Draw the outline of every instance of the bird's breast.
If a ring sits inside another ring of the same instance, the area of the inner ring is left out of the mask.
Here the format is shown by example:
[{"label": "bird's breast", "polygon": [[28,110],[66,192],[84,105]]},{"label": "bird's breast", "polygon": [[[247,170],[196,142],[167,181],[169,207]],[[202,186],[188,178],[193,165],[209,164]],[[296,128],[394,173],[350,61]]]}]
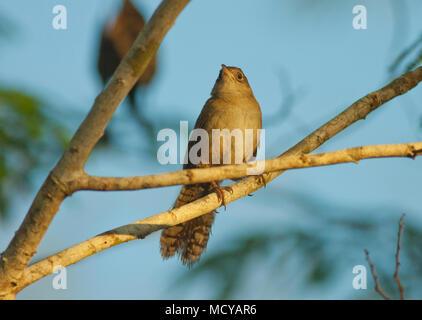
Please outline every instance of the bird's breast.
[{"label": "bird's breast", "polygon": [[[258,129],[262,128],[261,117],[261,111],[259,105],[255,99],[239,99],[235,103],[217,99],[216,100],[208,101],[201,113],[196,126],[198,128],[204,129],[208,132],[209,138],[209,161],[212,165],[231,164],[235,164],[242,163],[250,158],[257,148],[259,141],[259,134]],[[218,158],[218,163],[215,162]]]}]

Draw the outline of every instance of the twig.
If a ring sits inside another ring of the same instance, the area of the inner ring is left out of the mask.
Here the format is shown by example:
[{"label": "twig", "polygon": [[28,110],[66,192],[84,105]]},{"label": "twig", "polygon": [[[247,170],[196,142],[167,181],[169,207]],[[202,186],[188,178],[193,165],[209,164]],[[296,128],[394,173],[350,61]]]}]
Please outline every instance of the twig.
[{"label": "twig", "polygon": [[401,241],[403,233],[404,227],[404,222],[403,220],[405,215],[403,212],[403,214],[399,221],[399,227],[397,245],[396,256],[396,266],[394,276],[400,295],[400,299],[404,301],[404,289],[400,282],[399,277],[399,270],[400,262],[399,257],[401,246]]},{"label": "twig", "polygon": [[[95,253],[116,245],[129,241],[144,237],[153,231],[189,220],[216,209],[221,205],[216,195],[212,193],[202,198],[178,208],[167,211],[159,214],[110,231],[102,235],[94,237],[32,265],[25,269],[24,274],[17,283],[16,292],[20,291],[26,286],[53,272],[53,267],[55,263],[65,266],[73,264]],[[362,119],[386,102],[406,92],[417,85],[422,79],[422,66],[415,70],[407,73],[396,79],[386,86],[358,100],[340,114],[329,121],[280,156],[293,156],[311,152],[320,146],[326,141],[355,122]],[[224,196],[226,204],[230,203],[255,191],[262,187],[262,183],[258,183],[256,177],[248,177],[231,186],[234,193],[227,192]],[[263,175],[267,184],[285,171],[282,170]],[[95,248],[94,253],[91,248]]]},{"label": "twig", "polygon": [[256,166],[263,168],[264,173],[268,173],[283,170],[305,168],[352,162],[356,163],[363,159],[393,157],[409,157],[413,159],[419,154],[414,150],[422,147],[422,142],[411,143],[382,145],[364,146],[317,154],[307,155],[303,154],[299,155],[285,156],[259,161],[257,163],[233,165],[226,165],[217,167],[198,169],[189,169],[160,174],[143,176],[123,177],[101,177],[86,175],[79,177],[71,188],[73,192],[81,190],[119,191],[136,190],[176,185],[183,184],[182,185],[208,182],[218,180],[241,178],[247,176],[247,169]]},{"label": "twig", "polygon": [[68,184],[84,174],[84,166],[92,150],[103,134],[106,126],[123,99],[132,88],[151,60],[168,31],[174,24],[176,19],[190,0],[163,0],[140,33],[129,51],[120,63],[106,87],[97,97],[90,111],[72,138],[67,149],[38,192],[25,218],[6,249],[0,256],[0,298],[13,299],[17,292],[17,284],[21,279],[24,271],[31,258],[36,252],[37,248],[64,199],[71,194]]},{"label": "twig", "polygon": [[379,282],[378,275],[376,274],[375,267],[372,261],[369,256],[369,251],[366,249],[364,249],[364,250],[366,257],[367,260],[370,266],[371,270],[375,283],[375,290],[386,300],[391,300],[391,299],[382,289]]},{"label": "twig", "polygon": [[[404,289],[400,282],[399,277],[399,272],[400,262],[399,258],[401,246],[401,241],[403,233],[404,227],[404,220],[405,214],[403,213],[399,221],[399,228],[398,233],[397,248],[395,258],[395,268],[394,279],[398,287],[400,295],[400,299],[404,301]],[[371,270],[375,283],[375,290],[386,299],[389,300],[391,299],[382,289],[379,282],[378,277],[375,271],[375,267],[370,258],[368,250],[364,249],[368,263],[369,263]]]},{"label": "twig", "polygon": [[409,155],[409,157],[413,158],[413,159],[417,156],[421,154],[422,154],[422,149],[416,149],[418,150],[413,150],[412,154]]},{"label": "twig", "polygon": [[[93,107],[71,141],[69,147],[38,193],[24,221],[0,259],[0,298],[14,298],[15,294],[22,288],[21,284],[25,282],[26,267],[37,248],[62,202],[71,192],[69,181],[74,181],[82,176],[85,162],[121,101],[133,86],[157,49],[165,35],[189,0],[164,0],[153,15],[116,71],[103,93],[98,96]],[[329,121],[283,154],[288,156],[310,153],[331,138],[355,122],[362,119],[385,103],[417,86],[422,80],[422,66],[403,75],[384,87],[360,99],[340,114]],[[172,210],[163,216],[164,227],[178,221],[185,221],[220,207],[220,202],[215,194],[211,194],[177,209],[181,215],[177,217],[176,210]],[[228,193],[224,195],[226,204],[230,203],[255,191],[264,186],[254,177],[248,177],[232,186],[233,194]],[[130,235],[130,228],[128,234],[113,234],[112,246],[137,238]],[[79,250],[74,257],[67,257],[68,265],[87,257],[93,253],[89,250],[84,252]],[[267,184],[285,171],[281,170],[264,175]],[[51,268],[47,268],[37,275],[38,279],[52,272]],[[96,248],[95,252],[102,250],[107,246]]]}]

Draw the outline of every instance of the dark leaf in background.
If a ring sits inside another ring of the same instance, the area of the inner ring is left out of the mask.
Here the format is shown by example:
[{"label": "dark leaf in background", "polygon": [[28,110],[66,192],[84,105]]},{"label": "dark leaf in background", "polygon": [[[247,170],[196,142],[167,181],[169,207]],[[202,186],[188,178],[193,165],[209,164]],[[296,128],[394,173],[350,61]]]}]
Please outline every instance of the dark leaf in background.
[{"label": "dark leaf in background", "polygon": [[0,14],[0,41],[5,40],[7,41],[12,39],[18,32],[18,28],[17,27],[8,17],[3,15],[4,14]]},{"label": "dark leaf in background", "polygon": [[29,186],[30,176],[33,171],[53,158],[59,156],[68,142],[69,135],[62,122],[54,117],[54,110],[39,99],[35,97],[17,90],[0,88],[0,218],[5,218],[12,197],[16,193],[28,190]]},{"label": "dark leaf in background", "polygon": [[[396,74],[401,73],[407,72],[413,69],[422,64],[422,31],[418,38],[406,48],[405,48],[392,64],[389,68],[390,73]],[[411,115],[418,119],[419,119],[418,127],[422,130],[422,114],[418,115]]]},{"label": "dark leaf in background", "polygon": [[[409,71],[415,68],[422,63],[422,32],[419,37],[410,45],[402,51],[402,52],[396,59],[390,67],[389,71],[393,73],[399,70],[399,73],[404,73]],[[400,66],[404,63],[404,67]]]}]

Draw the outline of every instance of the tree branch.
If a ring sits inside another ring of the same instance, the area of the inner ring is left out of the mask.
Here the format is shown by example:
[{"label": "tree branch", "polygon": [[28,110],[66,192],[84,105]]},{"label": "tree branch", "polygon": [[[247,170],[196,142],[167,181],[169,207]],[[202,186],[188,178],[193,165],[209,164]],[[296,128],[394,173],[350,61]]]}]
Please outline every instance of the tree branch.
[{"label": "tree branch", "polygon": [[369,265],[370,265],[371,272],[374,279],[375,285],[375,290],[386,300],[391,300],[391,298],[385,293],[381,287],[378,276],[376,273],[374,264],[373,263],[369,256],[369,251],[366,249],[364,249],[365,254]]},{"label": "tree branch", "polygon": [[247,164],[231,165],[199,169],[187,169],[174,172],[144,176],[122,177],[101,177],[86,175],[77,181],[77,190],[118,191],[137,190],[167,186],[191,184],[209,182],[219,180],[243,178],[248,175],[247,170],[253,167],[257,166],[265,168],[263,172],[267,173],[284,170],[324,166],[343,163],[357,162],[364,159],[394,157],[407,157],[414,158],[419,154],[422,147],[422,142],[411,143],[379,145],[357,147],[319,154],[309,155],[304,154],[291,156],[284,156],[260,161]]},{"label": "tree branch", "polygon": [[400,264],[401,264],[399,259],[401,247],[401,243],[404,227],[404,220],[405,214],[403,214],[399,221],[399,227],[397,245],[396,254],[395,259],[396,257],[396,264],[394,276],[394,279],[397,285],[399,292],[401,301],[402,300],[404,300],[404,289],[402,285],[401,284],[399,277],[399,270]]},{"label": "tree branch", "polygon": [[[397,245],[396,253],[395,258],[395,268],[394,279],[397,285],[399,292],[400,296],[400,300],[404,300],[404,289],[399,279],[399,271],[400,261],[399,259],[401,247],[401,241],[403,233],[404,227],[404,220],[405,214],[403,213],[399,221],[399,225]],[[375,289],[383,298],[387,300],[391,300],[390,296],[383,291],[380,284],[378,276],[376,273],[374,264],[373,263],[369,256],[369,253],[367,249],[364,249],[365,254],[368,262],[370,266],[372,275],[374,279],[375,285]]]},{"label": "tree branch", "polygon": [[17,291],[16,287],[21,278],[24,270],[33,255],[56,213],[61,203],[72,192],[69,188],[69,182],[77,180],[84,175],[84,166],[93,148],[103,134],[105,128],[118,106],[144,71],[168,31],[174,24],[176,18],[189,2],[189,0],[163,0],[126,55],[116,70],[107,86],[99,95],[89,113],[76,132],[62,157],[47,178],[36,196],[23,222],[7,248],[0,257],[0,298],[13,299]]},{"label": "tree branch", "polygon": [[[220,201],[214,192],[204,197],[181,207],[172,209],[142,220],[109,231],[62,251],[27,268],[21,282],[16,285],[21,290],[26,286],[52,272],[53,265],[68,266],[90,255],[121,243],[141,238],[157,230],[184,222],[216,209],[220,206]],[[312,152],[326,141],[358,120],[363,119],[370,113],[383,104],[415,87],[422,79],[422,66],[412,71],[407,73],[396,79],[386,86],[379,90],[371,93],[356,102],[340,114],[316,130],[280,156],[289,156]],[[244,179],[232,186],[232,193],[225,191],[224,195],[226,204],[230,203],[255,191],[262,187],[262,183],[252,176]],[[272,172],[264,175],[266,183],[271,181],[284,172],[284,170]],[[411,156],[415,156],[417,152],[415,151]]]},{"label": "tree branch", "polygon": [[[22,287],[28,273],[25,269],[64,199],[73,192],[70,186],[75,186],[75,181],[84,177],[84,166],[93,148],[102,135],[106,126],[120,103],[145,69],[167,32],[173,25],[176,18],[189,2],[189,0],[163,0],[120,64],[107,86],[96,99],[93,106],[73,137],[67,150],[46,179],[36,196],[23,222],[7,248],[0,257],[0,298],[13,298]],[[410,90],[422,80],[422,66],[395,80],[385,87],[359,100],[339,115],[287,151],[284,155],[294,155],[311,152],[332,137],[359,119],[363,119],[371,112],[389,100]],[[142,232],[138,232],[139,236],[143,236],[145,232],[186,221],[217,208],[220,204],[215,193],[176,209],[171,210],[155,216],[153,225],[147,225],[148,218],[143,220]],[[233,194],[225,193],[225,202],[230,203],[262,187],[255,177],[249,177],[233,185]],[[136,224],[114,229],[109,239],[113,245],[133,239],[131,235],[132,228],[137,228]],[[271,181],[284,171],[280,170],[265,175],[266,182]],[[94,253],[102,248],[95,246],[87,251]],[[65,257],[71,260],[77,257]]]}]

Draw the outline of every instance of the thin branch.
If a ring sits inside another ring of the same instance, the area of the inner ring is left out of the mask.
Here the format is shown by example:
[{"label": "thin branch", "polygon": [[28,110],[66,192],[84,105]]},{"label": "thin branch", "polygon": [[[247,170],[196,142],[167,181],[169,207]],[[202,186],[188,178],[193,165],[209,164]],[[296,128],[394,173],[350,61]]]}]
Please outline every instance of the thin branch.
[{"label": "thin branch", "polygon": [[[403,233],[404,227],[404,219],[405,215],[404,212],[399,221],[399,228],[398,233],[397,248],[395,258],[395,268],[394,279],[398,287],[399,292],[401,300],[404,300],[404,289],[401,284],[399,278],[399,272],[400,262],[399,258],[401,247],[401,241]],[[375,290],[386,299],[390,300],[391,299],[382,289],[380,285],[378,277],[375,271],[375,267],[370,258],[368,250],[364,249],[368,263],[369,263],[371,270],[375,283]]]},{"label": "thin branch", "polygon": [[393,157],[409,157],[414,159],[419,153],[415,152],[422,147],[422,142],[415,143],[395,144],[364,146],[317,154],[310,155],[300,154],[302,155],[285,156],[269,159],[247,164],[231,165],[200,169],[189,169],[173,172],[153,175],[126,177],[100,177],[87,175],[77,180],[75,186],[82,190],[118,191],[131,190],[136,190],[176,185],[183,185],[208,182],[218,180],[243,178],[248,175],[247,170],[256,166],[264,168],[264,172],[267,173],[284,170],[324,166],[343,163],[357,163],[362,159]]},{"label": "thin branch", "polygon": [[96,98],[93,106],[73,137],[67,150],[47,178],[35,198],[23,222],[7,248],[0,257],[0,298],[13,299],[17,291],[17,284],[21,279],[23,272],[37,248],[62,202],[71,192],[68,186],[69,181],[75,181],[84,174],[84,165],[95,145],[102,136],[106,126],[121,102],[131,89],[139,77],[145,70],[168,31],[174,24],[175,20],[190,0],[163,0],[149,21],[143,29],[127,54],[119,65],[105,89]]},{"label": "thin branch", "polygon": [[373,276],[375,283],[375,289],[383,298],[387,300],[391,300],[391,299],[382,289],[379,282],[378,275],[376,274],[375,267],[369,256],[369,251],[366,249],[364,249],[364,250],[366,257],[371,269],[371,272]]},{"label": "thin branch", "polygon": [[[124,242],[144,237],[154,231],[184,222],[216,209],[220,206],[220,201],[214,192],[200,199],[182,206],[107,232],[76,245],[30,266],[26,270],[21,280],[17,285],[19,290],[52,272],[54,265],[69,266],[95,253]],[[422,66],[415,70],[407,73],[396,79],[383,88],[368,95],[357,101],[340,114],[319,128],[286,152],[281,156],[290,156],[313,151],[329,139],[355,122],[365,117],[384,103],[406,92],[416,86],[422,79]],[[224,196],[226,204],[230,203],[255,191],[262,187],[262,182],[254,177],[248,177],[231,186],[233,192],[225,192]],[[280,170],[263,175],[267,184],[285,171]]]},{"label": "thin branch", "polygon": [[283,154],[287,154],[310,153],[331,138],[358,120],[364,119],[373,111],[385,103],[396,97],[405,93],[419,84],[422,79],[422,66],[412,71],[408,72],[397,78],[384,87],[367,95],[357,101],[344,111],[308,136]]},{"label": "thin branch", "polygon": [[401,241],[403,233],[404,227],[404,220],[405,214],[403,214],[399,221],[399,227],[397,244],[396,257],[395,255],[396,260],[396,264],[394,276],[394,281],[395,279],[399,292],[401,301],[402,300],[404,300],[404,289],[399,279],[399,267],[401,263],[400,262],[399,258],[401,246]]}]

